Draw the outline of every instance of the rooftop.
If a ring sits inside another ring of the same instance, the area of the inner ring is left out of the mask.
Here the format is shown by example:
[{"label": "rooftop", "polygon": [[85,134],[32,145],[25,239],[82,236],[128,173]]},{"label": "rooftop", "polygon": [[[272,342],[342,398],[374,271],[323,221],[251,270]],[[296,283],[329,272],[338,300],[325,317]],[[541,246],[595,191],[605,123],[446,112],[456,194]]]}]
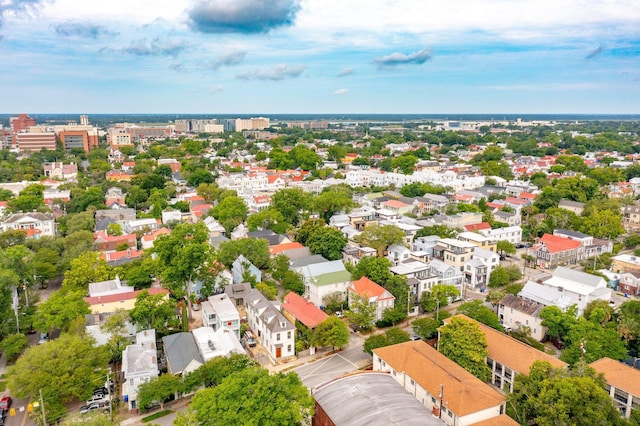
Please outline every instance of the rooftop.
[{"label": "rooftop", "polygon": [[640,371],[621,362],[605,357],[593,362],[589,365],[599,373],[602,373],[605,377],[606,382],[635,396],[640,396]]},{"label": "rooftop", "polygon": [[369,426],[404,425],[419,424],[425,426],[444,425],[443,421],[434,416],[418,400],[408,393],[391,377],[387,373],[371,372],[365,372],[339,378],[320,386],[313,391],[313,397],[331,419],[336,426]]},{"label": "rooftop", "polygon": [[289,292],[283,299],[282,309],[287,311],[296,319],[309,328],[314,328],[329,316],[312,303],[306,300],[294,292]]}]

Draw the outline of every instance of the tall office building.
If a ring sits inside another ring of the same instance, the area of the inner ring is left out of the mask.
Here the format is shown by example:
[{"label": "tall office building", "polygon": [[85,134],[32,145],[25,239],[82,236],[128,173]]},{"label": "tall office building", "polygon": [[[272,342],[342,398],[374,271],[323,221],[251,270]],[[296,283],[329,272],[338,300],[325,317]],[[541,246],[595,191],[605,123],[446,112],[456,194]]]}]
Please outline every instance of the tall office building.
[{"label": "tall office building", "polygon": [[88,115],[80,115],[80,125],[85,126],[89,125],[89,119]]},{"label": "tall office building", "polygon": [[16,133],[22,131],[24,131],[28,128],[36,125],[36,121],[27,114],[19,114],[19,117],[10,117],[10,121],[12,132]]}]

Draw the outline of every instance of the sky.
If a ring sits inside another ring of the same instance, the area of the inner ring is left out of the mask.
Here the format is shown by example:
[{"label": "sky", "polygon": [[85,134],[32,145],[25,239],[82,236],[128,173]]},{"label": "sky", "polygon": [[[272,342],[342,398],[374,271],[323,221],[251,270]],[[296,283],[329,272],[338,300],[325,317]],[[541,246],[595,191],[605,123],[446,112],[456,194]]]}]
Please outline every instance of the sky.
[{"label": "sky", "polygon": [[0,113],[111,113],[288,114],[517,113],[640,114],[640,6],[637,0],[0,0]]}]

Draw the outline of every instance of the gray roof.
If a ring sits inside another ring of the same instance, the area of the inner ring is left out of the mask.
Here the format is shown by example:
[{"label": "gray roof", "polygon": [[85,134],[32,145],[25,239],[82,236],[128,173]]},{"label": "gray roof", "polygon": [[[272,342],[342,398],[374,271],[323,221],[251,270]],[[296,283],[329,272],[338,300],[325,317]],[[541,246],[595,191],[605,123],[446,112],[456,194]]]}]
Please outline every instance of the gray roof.
[{"label": "gray roof", "polygon": [[349,426],[406,425],[440,426],[445,424],[442,420],[432,415],[430,411],[414,397],[403,389],[388,373],[367,372],[358,374],[342,377],[323,385],[313,391],[313,397],[336,426],[349,425]]},{"label": "gray roof", "polygon": [[26,217],[34,219],[38,221],[48,221],[56,219],[53,214],[37,212],[29,212],[25,213],[19,212],[20,213],[15,213],[7,217],[2,223],[11,223]]},{"label": "gray roof", "polygon": [[188,332],[182,332],[162,337],[164,349],[169,369],[173,374],[179,374],[194,360],[202,364],[203,361],[192,334]]},{"label": "gray roof", "polygon": [[253,289],[249,294],[245,300],[248,309],[256,310],[260,319],[264,322],[265,326],[273,333],[274,332],[289,331],[295,329],[294,325],[290,323],[278,309],[257,289]]},{"label": "gray roof", "polygon": [[293,259],[290,262],[290,268],[298,268],[310,265],[319,263],[328,262],[327,259],[320,255],[309,255],[311,256],[306,256]]},{"label": "gray roof", "polygon": [[586,203],[578,202],[566,199],[561,199],[559,202],[559,207],[563,206],[562,205],[579,208],[584,208]]},{"label": "gray roof", "polygon": [[563,229],[555,229],[554,234],[558,233],[556,234],[564,235],[576,238],[585,239],[583,238],[587,238],[591,237],[587,234],[575,231]]},{"label": "gray roof", "polygon": [[297,272],[300,272],[304,277],[308,277],[317,276],[333,272],[344,271],[345,269],[344,263],[340,260],[336,260],[334,261],[329,261],[321,263],[312,264],[299,268]]}]

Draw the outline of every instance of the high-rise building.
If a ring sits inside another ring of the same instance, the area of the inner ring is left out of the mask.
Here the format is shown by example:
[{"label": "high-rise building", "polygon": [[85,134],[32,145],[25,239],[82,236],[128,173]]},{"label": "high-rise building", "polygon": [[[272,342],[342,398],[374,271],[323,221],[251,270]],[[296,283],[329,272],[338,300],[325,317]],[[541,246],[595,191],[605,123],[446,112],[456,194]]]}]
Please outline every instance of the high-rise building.
[{"label": "high-rise building", "polygon": [[240,132],[244,130],[261,130],[270,126],[270,118],[258,117],[257,118],[243,119],[239,118],[235,120],[235,131]]},{"label": "high-rise building", "polygon": [[85,126],[89,125],[89,119],[88,115],[80,115],[80,125]]},{"label": "high-rise building", "polygon": [[14,133],[27,130],[27,128],[31,127],[36,125],[36,121],[27,114],[19,114],[19,117],[11,117],[10,120],[11,128]]},{"label": "high-rise building", "polygon": [[122,127],[113,127],[109,128],[107,138],[109,143],[112,148],[116,149],[121,146],[129,146],[133,145],[133,144],[130,132]]}]

